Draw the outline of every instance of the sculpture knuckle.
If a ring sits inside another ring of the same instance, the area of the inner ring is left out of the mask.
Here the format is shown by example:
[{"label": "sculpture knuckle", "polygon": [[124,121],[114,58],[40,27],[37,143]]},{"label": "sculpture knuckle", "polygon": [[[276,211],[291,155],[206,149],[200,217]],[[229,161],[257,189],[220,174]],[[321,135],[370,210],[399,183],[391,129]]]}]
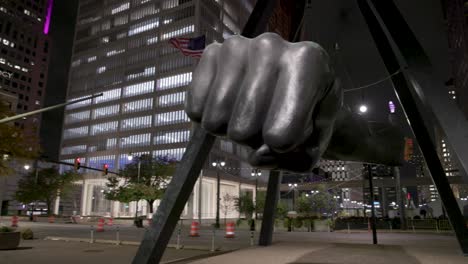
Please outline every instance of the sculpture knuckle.
[{"label": "sculpture knuckle", "polygon": [[267,131],[264,135],[264,139],[265,143],[273,149],[280,152],[286,152],[291,150],[296,144],[296,139],[292,137],[288,136],[283,133],[279,131]]}]

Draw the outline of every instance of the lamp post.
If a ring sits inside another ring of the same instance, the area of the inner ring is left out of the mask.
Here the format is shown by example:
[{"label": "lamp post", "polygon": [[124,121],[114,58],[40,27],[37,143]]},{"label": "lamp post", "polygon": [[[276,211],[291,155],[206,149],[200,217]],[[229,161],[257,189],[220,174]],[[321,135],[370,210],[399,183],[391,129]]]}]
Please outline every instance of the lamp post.
[{"label": "lamp post", "polygon": [[215,228],[220,228],[220,185],[220,177],[219,170],[226,165],[224,161],[219,161],[221,162],[213,162],[212,165],[214,167],[218,170],[216,170],[217,176],[217,185],[216,204],[216,213]]},{"label": "lamp post", "polygon": [[293,191],[293,197],[292,201],[293,205],[293,212],[295,209],[295,200],[297,185],[297,183],[291,184],[293,183],[289,183],[288,185]]},{"label": "lamp post", "polygon": [[[141,167],[141,160],[142,159],[138,158],[137,169],[137,184],[139,184],[140,175]],[[138,223],[137,224],[138,212],[138,206],[139,200],[136,201],[135,218],[135,225],[138,227],[144,227]],[[132,161],[133,159],[133,155],[130,153],[127,157],[128,161]],[[150,206],[152,206],[151,204]]]},{"label": "lamp post", "polygon": [[257,200],[258,190],[258,177],[261,176],[261,171],[258,169],[253,169],[251,175],[253,177],[255,177],[255,207],[256,205],[255,214],[255,220],[259,219],[258,218]]}]

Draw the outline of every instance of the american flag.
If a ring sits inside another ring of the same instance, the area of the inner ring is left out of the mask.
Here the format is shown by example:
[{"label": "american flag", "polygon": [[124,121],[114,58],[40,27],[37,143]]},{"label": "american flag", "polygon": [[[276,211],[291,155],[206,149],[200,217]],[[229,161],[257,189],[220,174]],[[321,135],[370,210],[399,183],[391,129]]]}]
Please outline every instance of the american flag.
[{"label": "american flag", "polygon": [[192,38],[171,38],[169,42],[177,49],[178,49],[186,56],[194,57],[199,59],[202,55],[205,47],[205,36],[203,35],[198,37]]}]

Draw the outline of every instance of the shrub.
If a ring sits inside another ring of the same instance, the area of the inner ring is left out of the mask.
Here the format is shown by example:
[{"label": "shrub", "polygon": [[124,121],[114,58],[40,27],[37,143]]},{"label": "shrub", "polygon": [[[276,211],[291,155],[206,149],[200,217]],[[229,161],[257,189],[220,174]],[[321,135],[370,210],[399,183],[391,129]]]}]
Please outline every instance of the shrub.
[{"label": "shrub", "polygon": [[8,232],[12,232],[15,230],[11,228],[6,226],[1,226],[0,229],[0,233]]},{"label": "shrub", "polygon": [[23,240],[32,240],[34,238],[33,231],[29,228],[25,229],[22,233],[22,236]]},{"label": "shrub", "polygon": [[243,220],[241,219],[237,219],[236,222],[236,226],[238,227],[242,224]]},{"label": "shrub", "polygon": [[283,224],[284,228],[288,228],[290,225],[290,223],[291,219],[289,218],[284,218]]},{"label": "shrub", "polygon": [[298,218],[294,218],[292,223],[295,228],[301,228],[303,224],[302,219]]}]

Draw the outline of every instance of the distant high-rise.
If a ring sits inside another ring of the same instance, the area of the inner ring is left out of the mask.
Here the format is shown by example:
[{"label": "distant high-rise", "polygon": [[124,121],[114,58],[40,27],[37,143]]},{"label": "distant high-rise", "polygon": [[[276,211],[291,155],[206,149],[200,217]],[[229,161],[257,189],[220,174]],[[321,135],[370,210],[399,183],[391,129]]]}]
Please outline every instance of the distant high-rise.
[{"label": "distant high-rise", "polygon": [[468,15],[468,0],[443,0],[446,22],[447,20],[448,37],[451,65],[452,63],[453,80],[448,81],[448,91],[452,99],[455,99],[465,115],[468,119],[468,21],[466,16]]},{"label": "distant high-rise", "polygon": [[[22,113],[41,108],[44,101],[48,67],[50,43],[48,34],[51,20],[53,0],[20,1],[6,0],[0,2],[0,89],[17,97],[16,113]],[[41,115],[37,115],[23,120],[18,121],[14,124],[24,129],[25,134],[28,139],[30,135],[38,136],[41,119]]]}]

